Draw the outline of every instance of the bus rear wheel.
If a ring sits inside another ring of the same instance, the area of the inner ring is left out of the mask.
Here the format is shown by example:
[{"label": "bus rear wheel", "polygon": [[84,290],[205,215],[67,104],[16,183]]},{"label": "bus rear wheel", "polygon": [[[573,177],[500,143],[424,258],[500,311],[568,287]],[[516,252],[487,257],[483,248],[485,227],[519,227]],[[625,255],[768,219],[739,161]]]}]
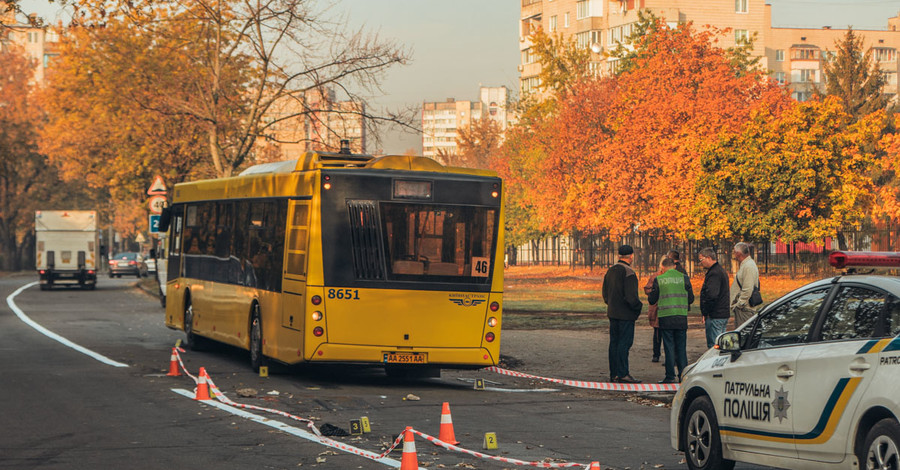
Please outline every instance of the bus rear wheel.
[{"label": "bus rear wheel", "polygon": [[254,372],[258,372],[261,366],[265,366],[265,358],[263,354],[262,347],[263,341],[261,323],[258,304],[254,304],[253,310],[251,318],[249,340],[250,359],[251,367]]}]

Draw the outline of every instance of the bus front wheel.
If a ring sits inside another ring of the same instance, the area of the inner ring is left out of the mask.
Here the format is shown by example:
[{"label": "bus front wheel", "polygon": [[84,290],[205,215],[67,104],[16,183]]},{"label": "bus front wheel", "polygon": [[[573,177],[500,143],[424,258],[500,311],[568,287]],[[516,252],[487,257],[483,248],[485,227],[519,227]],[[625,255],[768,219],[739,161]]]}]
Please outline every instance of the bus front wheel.
[{"label": "bus front wheel", "polygon": [[197,351],[202,350],[203,339],[194,333],[193,329],[194,319],[194,311],[189,297],[185,300],[184,319],[184,330],[186,338],[185,341],[185,346],[192,351]]},{"label": "bus front wheel", "polygon": [[251,320],[250,329],[250,342],[249,346],[251,367],[254,372],[258,372],[260,368],[265,365],[265,359],[263,355],[262,348],[263,341],[261,323],[258,304],[254,304]]}]

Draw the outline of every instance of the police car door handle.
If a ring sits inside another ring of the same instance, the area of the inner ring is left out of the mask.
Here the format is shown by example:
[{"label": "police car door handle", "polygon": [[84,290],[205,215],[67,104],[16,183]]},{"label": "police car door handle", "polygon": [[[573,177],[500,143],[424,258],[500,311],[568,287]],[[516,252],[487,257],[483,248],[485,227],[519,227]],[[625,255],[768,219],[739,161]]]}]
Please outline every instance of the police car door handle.
[{"label": "police car door handle", "polygon": [[871,365],[867,363],[863,362],[864,363],[854,363],[850,365],[850,369],[854,371],[862,372],[863,371],[871,369]]},{"label": "police car door handle", "polygon": [[780,378],[782,378],[787,379],[792,377],[796,374],[793,370],[787,369],[785,370],[779,370],[776,375]]}]

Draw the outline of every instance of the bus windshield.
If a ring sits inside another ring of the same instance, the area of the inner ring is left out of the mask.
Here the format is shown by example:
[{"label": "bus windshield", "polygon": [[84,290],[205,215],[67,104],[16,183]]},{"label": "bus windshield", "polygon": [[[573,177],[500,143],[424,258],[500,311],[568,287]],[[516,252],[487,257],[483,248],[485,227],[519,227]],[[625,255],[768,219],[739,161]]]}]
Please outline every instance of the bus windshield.
[{"label": "bus windshield", "polygon": [[388,265],[392,277],[403,276],[438,276],[456,278],[487,278],[491,270],[491,254],[495,237],[497,213],[496,208],[382,202],[381,207],[383,228],[388,249]]}]

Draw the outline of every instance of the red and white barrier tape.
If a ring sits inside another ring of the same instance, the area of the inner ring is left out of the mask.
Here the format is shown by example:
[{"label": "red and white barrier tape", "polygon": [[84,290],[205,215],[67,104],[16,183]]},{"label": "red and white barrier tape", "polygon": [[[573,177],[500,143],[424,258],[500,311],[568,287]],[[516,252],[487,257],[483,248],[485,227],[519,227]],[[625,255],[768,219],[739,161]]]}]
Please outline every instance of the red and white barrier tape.
[{"label": "red and white barrier tape", "polygon": [[589,464],[566,462],[562,463],[544,462],[533,461],[531,462],[490,455],[465,449],[445,442],[415,429],[411,429],[412,432],[434,444],[449,450],[464,453],[481,459],[492,460],[519,466],[527,466],[539,468],[589,468]]},{"label": "red and white barrier tape", "polygon": [[[304,423],[317,438],[322,442],[346,452],[375,460],[387,457],[402,442],[403,432],[399,434],[391,446],[380,454],[363,450],[323,436],[312,420],[304,418],[279,410],[235,402],[226,396],[215,384],[211,378],[207,375],[207,383],[215,399],[225,404],[238,408],[260,411],[275,414]],[[588,469],[590,465],[578,463],[558,463],[533,461],[531,462],[485,454],[480,452],[468,450],[446,442],[417,430],[411,429],[413,433],[445,449],[470,455],[481,459],[492,460],[519,466],[527,466],[539,468],[581,468]],[[582,384],[590,384],[589,382],[565,381],[558,379],[549,379],[511,371],[494,367],[486,368],[502,374],[521,377],[534,378],[561,383],[570,382]],[[199,383],[199,379],[191,374],[184,365],[180,353],[185,351],[176,348],[175,352],[178,362],[185,374],[193,379],[195,383]],[[628,384],[606,384],[610,385],[630,385]],[[595,387],[582,387],[586,388],[597,388]]]},{"label": "red and white barrier tape", "polygon": [[509,370],[494,366],[483,369],[503,375],[524,378],[537,379],[579,388],[603,390],[615,391],[638,392],[673,392],[678,390],[679,384],[635,384],[600,382],[592,382],[551,378],[538,376]]},{"label": "red and white barrier tape", "polygon": [[[275,414],[304,423],[309,430],[321,441],[341,450],[372,459],[376,460],[387,457],[402,441],[403,432],[401,432],[390,447],[380,454],[363,450],[323,436],[321,432],[315,425],[313,421],[279,410],[235,402],[226,396],[215,384],[210,377],[207,376],[207,382],[214,398],[223,403],[237,408],[260,411]],[[188,376],[198,383],[199,379],[191,374],[185,366],[179,353],[185,351],[176,349],[176,356],[181,367]]]}]

